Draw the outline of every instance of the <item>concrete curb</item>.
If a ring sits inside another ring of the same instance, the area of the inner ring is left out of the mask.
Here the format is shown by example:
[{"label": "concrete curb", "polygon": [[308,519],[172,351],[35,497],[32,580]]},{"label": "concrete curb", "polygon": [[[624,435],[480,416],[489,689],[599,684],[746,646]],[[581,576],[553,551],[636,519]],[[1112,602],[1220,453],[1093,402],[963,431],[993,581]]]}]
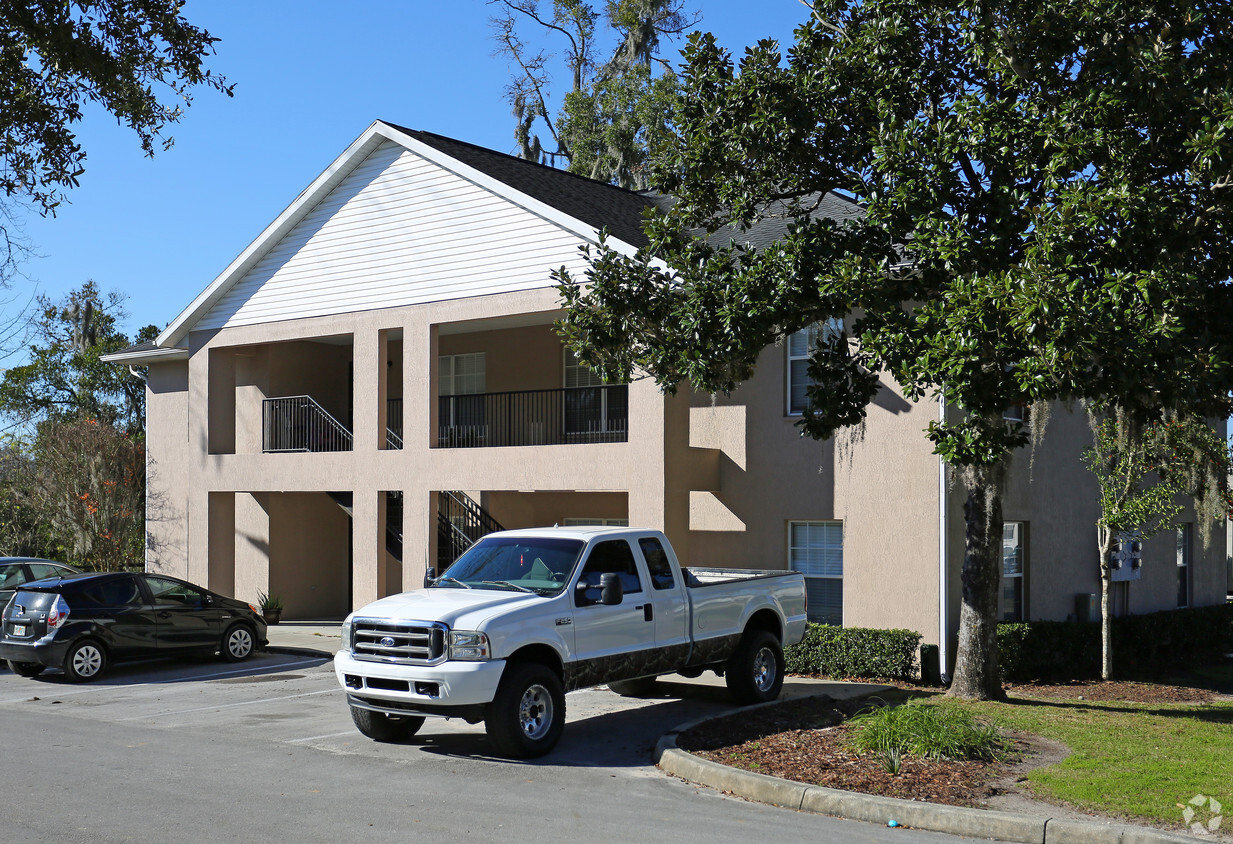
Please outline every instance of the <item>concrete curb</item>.
[{"label": "concrete curb", "polygon": [[307,648],[284,646],[267,646],[264,652],[271,653],[317,657],[329,660],[333,660],[333,654],[324,651]]},{"label": "concrete curb", "polygon": [[892,819],[902,826],[964,836],[1027,844],[1164,844],[1168,842],[1195,842],[1195,836],[1171,833],[1143,827],[1065,820],[891,798],[813,786],[737,769],[701,758],[676,747],[678,734],[713,718],[709,717],[687,723],[664,735],[656,747],[654,760],[658,767],[671,775],[755,801],[797,810],[886,825]]}]

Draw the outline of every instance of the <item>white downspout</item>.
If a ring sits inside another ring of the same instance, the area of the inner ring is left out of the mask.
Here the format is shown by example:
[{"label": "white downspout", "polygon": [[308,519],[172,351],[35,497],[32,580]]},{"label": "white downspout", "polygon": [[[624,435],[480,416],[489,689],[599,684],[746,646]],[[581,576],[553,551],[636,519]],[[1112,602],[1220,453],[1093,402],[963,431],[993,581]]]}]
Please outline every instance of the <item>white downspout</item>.
[{"label": "white downspout", "polygon": [[[948,488],[946,466],[944,459],[939,454],[938,461],[938,494],[939,498],[938,525],[939,534],[938,543],[939,609],[939,671],[944,684],[949,681],[948,664],[948,642],[949,638],[948,621],[949,617],[947,531]],[[939,423],[945,423],[945,398],[939,395]]]}]

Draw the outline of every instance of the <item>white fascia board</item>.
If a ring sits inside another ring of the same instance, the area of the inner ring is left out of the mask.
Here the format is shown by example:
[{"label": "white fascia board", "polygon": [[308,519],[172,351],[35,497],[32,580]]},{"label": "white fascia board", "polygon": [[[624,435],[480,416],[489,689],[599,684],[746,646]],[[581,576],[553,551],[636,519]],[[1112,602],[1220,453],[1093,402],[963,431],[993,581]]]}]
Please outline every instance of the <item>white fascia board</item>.
[{"label": "white fascia board", "polygon": [[[330,191],[384,141],[389,140],[399,144],[428,160],[591,243],[599,243],[599,230],[427,145],[381,121],[376,121],[319,176],[200,294],[167,327],[155,340],[157,345],[175,347],[182,343],[194,324]],[[612,248],[631,257],[637,248],[609,235],[605,242]]]},{"label": "white fascia board", "polygon": [[374,123],[360,136],[285,209],[220,275],[179,314],[155,340],[158,346],[175,346],[183,342],[193,324],[212,307],[237,282],[332,189],[376,148],[388,135],[380,121]]},{"label": "white fascia board", "polygon": [[[592,244],[599,244],[600,231],[592,226],[512,187],[504,182],[470,166],[386,124],[381,124],[386,131],[387,137],[401,144],[425,159],[557,226]],[[636,252],[636,247],[608,234],[605,241],[611,248],[630,257]]]},{"label": "white fascia board", "polygon": [[114,363],[125,363],[138,366],[159,362],[165,362],[188,359],[189,355],[186,348],[171,347],[167,348],[147,349],[130,352],[121,351],[113,354],[105,355],[100,358],[103,362]]}]

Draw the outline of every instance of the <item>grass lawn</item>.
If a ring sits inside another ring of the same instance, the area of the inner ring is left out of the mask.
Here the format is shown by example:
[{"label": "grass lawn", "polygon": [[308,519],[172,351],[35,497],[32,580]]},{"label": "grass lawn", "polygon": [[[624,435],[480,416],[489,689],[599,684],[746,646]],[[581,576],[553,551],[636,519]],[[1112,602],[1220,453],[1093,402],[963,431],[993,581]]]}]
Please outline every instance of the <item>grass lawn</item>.
[{"label": "grass lawn", "polygon": [[[1004,728],[1020,730],[1059,740],[1073,751],[1062,763],[1032,771],[1027,777],[1034,793],[1091,811],[1173,824],[1182,822],[1180,806],[1198,795],[1213,797],[1233,816],[1233,703],[1144,705],[1132,703],[1013,698],[1008,703],[966,702],[960,704],[979,716]],[[1207,819],[1206,805],[1195,820]]]}]

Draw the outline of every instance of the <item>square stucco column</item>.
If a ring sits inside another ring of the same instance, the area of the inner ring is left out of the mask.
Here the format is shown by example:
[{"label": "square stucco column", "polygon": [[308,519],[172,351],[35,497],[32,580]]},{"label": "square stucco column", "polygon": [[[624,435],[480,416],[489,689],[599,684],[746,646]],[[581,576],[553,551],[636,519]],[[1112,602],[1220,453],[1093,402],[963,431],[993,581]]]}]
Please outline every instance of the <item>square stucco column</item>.
[{"label": "square stucco column", "polygon": [[234,493],[234,590],[234,597],[255,602],[259,592],[269,592],[270,526],[267,496],[262,493]]},{"label": "square stucco column", "polygon": [[366,455],[376,451],[384,442],[384,399],[386,392],[384,388],[385,363],[384,346],[384,332],[364,330],[353,335],[353,388],[354,449],[357,454]]},{"label": "square stucco column", "polygon": [[378,528],[382,523],[378,514],[384,510],[383,493],[379,494],[375,489],[356,489],[353,494],[352,505],[352,608],[357,609],[379,598],[379,586],[383,579],[382,574],[385,558],[385,538],[383,530],[379,532]]}]

